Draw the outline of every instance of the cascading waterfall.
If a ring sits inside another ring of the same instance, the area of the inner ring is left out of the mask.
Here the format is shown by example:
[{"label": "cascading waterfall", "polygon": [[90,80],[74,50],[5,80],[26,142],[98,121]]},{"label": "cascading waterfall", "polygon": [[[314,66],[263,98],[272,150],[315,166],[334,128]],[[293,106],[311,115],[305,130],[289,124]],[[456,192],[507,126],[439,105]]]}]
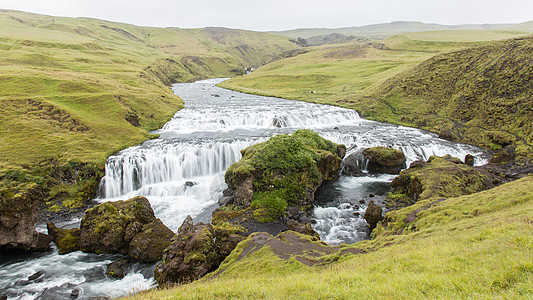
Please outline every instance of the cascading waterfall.
[{"label": "cascading waterfall", "polygon": [[[325,138],[347,146],[348,154],[359,152],[368,147],[387,146],[402,150],[407,158],[407,164],[418,159],[428,160],[429,156],[449,154],[461,158],[468,154],[474,155],[476,164],[486,163],[486,154],[479,148],[438,139],[434,134],[419,130],[361,119],[355,111],[337,107],[244,94],[218,88],[214,85],[222,80],[217,79],[174,85],[174,91],[185,101],[185,109],[180,110],[161,130],[153,131],[161,137],[121,151],[109,157],[97,200],[102,202],[126,199],[142,194],[149,199],[156,215],[175,232],[188,214],[196,221],[209,222],[225,187],[224,178],[225,169],[241,158],[241,150],[256,143],[264,141],[276,134],[289,134],[300,128],[313,129]],[[60,257],[56,250],[48,254],[31,256],[24,260],[0,261],[0,290],[6,290],[9,296],[15,299],[32,299],[44,295],[50,298],[68,297],[75,288],[85,297],[104,295],[118,296],[149,288],[155,284],[150,271],[153,266],[136,266],[123,280],[112,280],[102,276],[106,264],[117,256],[101,256],[76,252]],[[315,229],[323,240],[331,244],[354,243],[367,237],[366,224],[362,217],[369,200],[381,204],[389,188],[388,184],[395,177],[390,175],[357,177],[343,176],[338,181],[326,183],[317,192],[313,220]],[[27,278],[42,271],[42,276],[32,282],[12,278]]]}]

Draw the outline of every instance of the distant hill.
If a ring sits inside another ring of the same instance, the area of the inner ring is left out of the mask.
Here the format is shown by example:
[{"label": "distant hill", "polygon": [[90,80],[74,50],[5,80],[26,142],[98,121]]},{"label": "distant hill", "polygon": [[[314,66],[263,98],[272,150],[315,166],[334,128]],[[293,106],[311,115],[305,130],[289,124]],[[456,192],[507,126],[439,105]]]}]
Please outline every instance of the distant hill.
[{"label": "distant hill", "polygon": [[533,32],[533,28],[532,22],[528,22],[520,24],[485,24],[445,25],[430,23],[401,21],[396,22],[377,24],[355,27],[333,28],[308,28],[271,32],[272,33],[282,35],[291,38],[296,38],[300,37],[306,39],[314,36],[325,35],[336,33],[346,35],[351,35],[368,38],[379,39],[386,38],[390,36],[400,34],[412,32],[448,30],[521,30],[529,32]]}]

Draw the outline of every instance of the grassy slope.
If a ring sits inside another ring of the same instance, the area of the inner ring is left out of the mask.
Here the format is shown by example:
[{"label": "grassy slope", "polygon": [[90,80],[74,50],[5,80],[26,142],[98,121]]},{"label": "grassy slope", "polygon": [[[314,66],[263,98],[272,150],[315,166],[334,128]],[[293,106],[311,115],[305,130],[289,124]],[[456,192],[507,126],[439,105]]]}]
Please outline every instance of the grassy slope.
[{"label": "grassy slope", "polygon": [[[266,248],[237,262],[231,263],[239,254],[240,247],[228,258],[223,266],[227,270],[215,278],[208,278],[170,290],[146,292],[133,297],[137,299],[224,298],[234,297],[283,299],[287,298],[310,299],[387,298],[402,299],[425,298],[533,298],[533,264],[531,260],[533,253],[533,177],[528,177],[484,192],[445,200],[418,214],[415,222],[406,227],[402,220],[408,213],[436,200],[432,199],[395,212],[391,219],[399,221],[375,239],[358,243],[349,247],[364,249],[367,253],[348,256],[326,266],[307,267],[294,259],[282,260]],[[402,233],[394,233],[397,228],[403,229]]]},{"label": "grassy slope", "polygon": [[[495,37],[493,31],[467,32],[435,32],[432,37],[426,33],[419,33],[408,36],[395,36],[383,41],[384,47],[371,46],[360,44],[314,47],[308,53],[269,64],[248,75],[223,82],[221,86],[245,92],[337,105],[355,109],[367,118],[405,125],[421,127],[436,132],[452,130],[458,140],[498,149],[510,142],[521,138],[531,145],[531,109],[530,92],[532,60],[528,57],[533,40],[526,38],[514,41],[487,42]],[[518,142],[521,154],[530,155],[530,147]]]},{"label": "grassy slope", "polygon": [[193,30],[184,30],[173,28],[146,28],[86,18],[77,19],[53,17],[3,10],[0,14],[0,97],[1,104],[0,135],[1,170],[22,165],[32,165],[47,157],[58,157],[63,160],[76,159],[86,162],[102,164],[108,155],[122,148],[136,144],[150,137],[147,130],[157,128],[170,118],[174,112],[182,107],[182,101],[166,86],[173,81],[187,81],[200,78],[230,76],[242,73],[246,67],[256,67],[270,61],[282,52],[297,47],[285,38],[261,33],[213,28]]}]

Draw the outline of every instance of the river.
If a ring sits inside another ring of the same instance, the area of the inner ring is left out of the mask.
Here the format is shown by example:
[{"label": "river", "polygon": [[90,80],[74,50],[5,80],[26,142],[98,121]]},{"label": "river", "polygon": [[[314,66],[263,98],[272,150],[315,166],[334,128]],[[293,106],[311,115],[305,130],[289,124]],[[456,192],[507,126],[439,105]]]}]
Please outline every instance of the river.
[{"label": "river", "polygon": [[[109,157],[97,201],[101,202],[127,199],[137,195],[144,195],[149,199],[156,215],[175,233],[188,214],[197,222],[208,222],[226,186],[223,178],[225,170],[241,157],[240,150],[253,144],[267,140],[271,135],[291,133],[300,128],[312,129],[325,138],[347,146],[347,155],[372,146],[386,146],[402,150],[407,158],[407,165],[415,160],[428,158],[432,155],[450,154],[463,159],[467,153],[474,155],[477,166],[486,163],[487,153],[476,147],[438,139],[436,135],[421,130],[365,120],[354,111],[337,107],[239,93],[215,87],[223,79],[213,79],[192,83],[175,84],[172,90],[185,101],[185,108],[179,111],[161,130],[153,131],[161,137],[121,151]],[[79,251],[59,256],[55,247],[51,252],[0,258],[0,291],[11,299],[57,299],[88,298],[101,295],[120,296],[154,287],[153,265],[135,264],[123,279],[107,279],[104,274],[106,265],[123,256],[87,254]],[[368,238],[366,222],[361,218],[370,199],[381,204],[389,190],[388,184],[395,177],[391,175],[368,175],[360,177],[343,176],[337,181],[327,183],[317,191],[313,219],[314,228],[325,242],[333,245],[356,242]],[[58,226],[79,226],[79,219]],[[37,224],[38,231],[45,231],[45,224]]]}]

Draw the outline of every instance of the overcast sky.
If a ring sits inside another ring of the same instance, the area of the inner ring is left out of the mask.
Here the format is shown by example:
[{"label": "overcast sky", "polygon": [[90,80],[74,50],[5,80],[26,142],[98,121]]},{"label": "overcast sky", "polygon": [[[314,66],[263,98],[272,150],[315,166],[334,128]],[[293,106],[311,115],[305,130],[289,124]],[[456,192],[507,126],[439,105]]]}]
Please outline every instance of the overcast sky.
[{"label": "overcast sky", "polygon": [[418,21],[450,25],[461,24],[504,23],[517,23],[533,20],[533,0],[319,0],[154,0],[130,0],[126,1],[110,0],[0,0],[0,8],[19,10],[56,16],[89,17],[144,26],[192,28],[214,26],[265,31],[317,27],[331,28],[356,26],[397,21]]}]

